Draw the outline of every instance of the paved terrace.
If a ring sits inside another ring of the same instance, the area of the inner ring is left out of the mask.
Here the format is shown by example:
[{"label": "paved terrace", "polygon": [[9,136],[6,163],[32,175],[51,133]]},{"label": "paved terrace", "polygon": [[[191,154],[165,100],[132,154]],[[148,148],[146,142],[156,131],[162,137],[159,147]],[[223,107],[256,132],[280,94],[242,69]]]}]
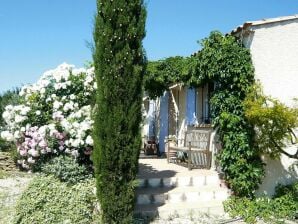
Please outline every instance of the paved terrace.
[{"label": "paved terrace", "polygon": [[203,176],[216,175],[217,173],[216,171],[203,169],[197,169],[187,170],[189,169],[180,165],[171,163],[167,163],[167,159],[163,158],[161,159],[139,159],[139,172],[137,177],[140,178],[144,179],[153,178],[163,178],[176,177],[180,177],[185,176],[183,177],[194,176]]}]

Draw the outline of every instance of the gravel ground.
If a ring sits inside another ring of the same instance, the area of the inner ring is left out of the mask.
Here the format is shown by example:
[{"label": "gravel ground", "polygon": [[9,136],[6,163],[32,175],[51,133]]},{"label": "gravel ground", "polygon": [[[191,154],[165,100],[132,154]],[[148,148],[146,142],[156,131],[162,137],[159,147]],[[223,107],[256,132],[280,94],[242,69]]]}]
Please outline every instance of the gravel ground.
[{"label": "gravel ground", "polygon": [[190,213],[189,215],[183,216],[173,215],[165,219],[158,219],[151,221],[147,220],[147,221],[139,219],[140,220],[135,220],[135,224],[186,224],[244,224],[245,222],[240,219],[232,219],[228,217],[228,215],[224,216],[220,216],[210,215],[203,213],[195,213],[197,214]]},{"label": "gravel ground", "polygon": [[203,215],[200,217],[183,217],[175,218],[168,220],[157,220],[150,223],[152,224],[242,224],[246,223],[240,220],[230,220],[222,218]]},{"label": "gravel ground", "polygon": [[[195,215],[189,215],[185,217],[176,217],[174,216],[169,218],[165,220],[165,219],[156,220],[149,222],[144,222],[147,224],[147,223],[154,224],[243,224],[247,223],[245,222],[240,218],[230,219],[227,214],[227,216],[213,216],[205,214],[197,214]],[[283,220],[285,221],[279,223],[290,224],[297,224],[298,222],[286,220]],[[256,224],[271,224],[262,220],[257,220]],[[143,224],[141,221],[140,223],[136,223],[139,224]]]},{"label": "gravel ground", "polygon": [[33,176],[30,174],[23,173],[19,172],[15,172],[13,173],[8,173],[6,177],[2,179],[0,179],[0,224],[8,224],[12,223],[12,219],[14,215],[14,207],[17,200],[20,196],[23,191],[28,185]]}]

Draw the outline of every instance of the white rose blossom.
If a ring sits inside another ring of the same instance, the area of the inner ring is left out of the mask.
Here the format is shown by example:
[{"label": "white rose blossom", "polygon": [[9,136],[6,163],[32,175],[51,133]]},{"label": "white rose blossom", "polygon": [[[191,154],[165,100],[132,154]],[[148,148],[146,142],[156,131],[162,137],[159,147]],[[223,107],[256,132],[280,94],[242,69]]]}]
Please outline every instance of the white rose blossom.
[{"label": "white rose blossom", "polygon": [[[24,103],[17,105],[7,105],[2,116],[6,124],[1,134],[1,138],[10,141],[16,142],[19,153],[21,157],[17,162],[27,169],[34,165],[39,158],[48,154],[63,153],[69,154],[75,157],[87,155],[92,150],[93,142],[91,134],[93,123],[91,116],[91,107],[88,98],[93,95],[96,85],[95,81],[94,68],[87,69],[83,68],[76,69],[73,65],[63,63],[56,68],[45,72],[37,82],[31,85],[23,86],[19,94]],[[82,88],[77,88],[79,84]]]}]

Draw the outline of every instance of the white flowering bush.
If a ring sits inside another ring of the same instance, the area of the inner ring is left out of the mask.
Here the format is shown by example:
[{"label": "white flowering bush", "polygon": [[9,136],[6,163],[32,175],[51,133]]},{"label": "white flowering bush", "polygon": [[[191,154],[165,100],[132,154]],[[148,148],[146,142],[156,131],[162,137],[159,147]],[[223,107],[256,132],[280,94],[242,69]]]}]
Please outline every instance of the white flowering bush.
[{"label": "white flowering bush", "polygon": [[64,63],[55,69],[45,72],[35,84],[22,87],[20,92],[21,102],[19,105],[8,105],[2,115],[6,125],[4,129],[1,133],[1,137],[7,141],[11,142],[15,142],[20,158],[17,162],[24,168],[30,169],[37,163],[50,157],[62,154],[68,154],[78,159],[88,159],[93,148],[93,141],[91,136],[92,126],[93,122],[91,118],[91,107],[96,86],[94,72],[93,68],[86,69],[84,68],[77,69],[73,66]]}]

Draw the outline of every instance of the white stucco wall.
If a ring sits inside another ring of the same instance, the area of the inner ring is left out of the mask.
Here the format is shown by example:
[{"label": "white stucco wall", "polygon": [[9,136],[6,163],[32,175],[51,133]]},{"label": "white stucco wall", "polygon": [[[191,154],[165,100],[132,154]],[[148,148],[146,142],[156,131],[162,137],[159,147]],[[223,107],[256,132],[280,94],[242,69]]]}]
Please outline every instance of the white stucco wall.
[{"label": "white stucco wall", "polygon": [[183,144],[182,138],[183,140],[185,136],[186,124],[186,106],[187,96],[186,98],[187,92],[187,88],[185,87],[177,86],[177,87],[170,90],[169,93],[170,96],[169,101],[169,134],[171,135],[175,135],[179,141],[178,142],[179,145]]},{"label": "white stucco wall", "polygon": [[[251,27],[252,33],[244,38],[244,45],[250,49],[255,70],[256,79],[259,80],[263,88],[265,94],[278,99],[289,106],[293,106],[294,104],[293,98],[298,98],[298,19],[280,22],[265,24]],[[277,183],[290,183],[297,180],[298,172],[297,168],[293,171],[289,168],[294,161],[283,155],[280,160],[272,160],[265,156],[263,161],[267,164],[266,169],[266,176],[258,192],[256,193],[271,195],[274,193],[274,189]],[[286,150],[290,152],[296,149],[287,148],[289,149]]]},{"label": "white stucco wall", "polygon": [[252,32],[249,37],[245,38],[244,44],[245,42],[246,47],[250,48],[255,69],[256,80],[257,79],[261,81],[265,94],[270,95],[281,100],[288,105],[292,105],[292,100],[294,97],[298,97],[298,19],[276,23],[272,23],[255,26],[252,27],[253,34]]},{"label": "white stucco wall", "polygon": [[149,102],[148,100],[144,100],[142,103],[142,110],[143,120],[141,128],[141,134],[143,139],[145,135],[146,136],[147,136],[149,132],[149,116],[150,118],[149,111]]}]

